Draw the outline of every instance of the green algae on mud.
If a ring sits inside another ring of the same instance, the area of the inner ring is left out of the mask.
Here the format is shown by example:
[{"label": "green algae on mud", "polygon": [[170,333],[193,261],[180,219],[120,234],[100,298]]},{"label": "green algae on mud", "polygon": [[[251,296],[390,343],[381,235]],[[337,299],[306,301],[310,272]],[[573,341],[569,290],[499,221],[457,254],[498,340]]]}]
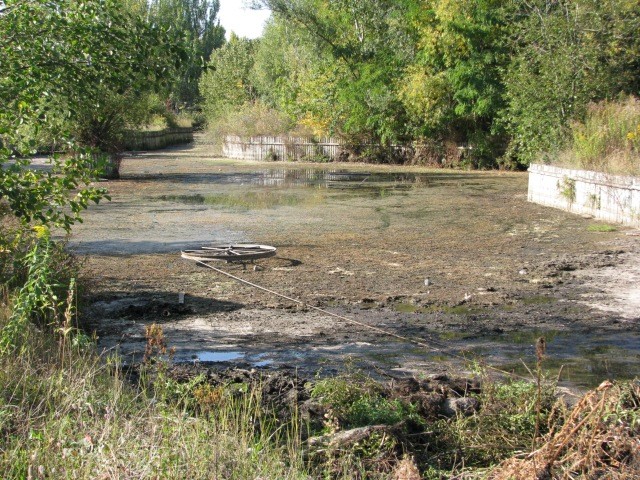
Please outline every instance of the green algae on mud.
[{"label": "green algae on mud", "polygon": [[551,296],[537,295],[526,297],[519,300],[523,305],[539,305],[550,304],[558,302],[558,299]]},{"label": "green algae on mud", "polygon": [[274,190],[267,190],[267,191],[239,193],[221,194],[163,195],[157,199],[167,202],[173,202],[184,203],[188,205],[203,205],[228,209],[249,210],[278,208],[283,206],[294,207],[294,206],[315,205],[325,201],[324,195],[320,194],[314,196],[294,194],[290,191]]},{"label": "green algae on mud", "polygon": [[400,313],[415,313],[419,314],[440,313],[454,315],[459,315],[463,316],[472,315],[488,314],[489,310],[481,306],[461,304],[462,305],[439,305],[435,304],[427,305],[422,305],[404,302],[398,302],[393,305],[394,310]]}]

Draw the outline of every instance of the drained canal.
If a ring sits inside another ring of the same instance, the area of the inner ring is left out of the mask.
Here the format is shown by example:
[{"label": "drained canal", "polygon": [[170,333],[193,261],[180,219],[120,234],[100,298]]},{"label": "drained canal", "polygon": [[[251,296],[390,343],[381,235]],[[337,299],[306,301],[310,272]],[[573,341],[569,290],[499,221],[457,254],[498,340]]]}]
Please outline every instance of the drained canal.
[{"label": "drained canal", "polygon": [[[526,173],[430,171],[411,166],[253,164],[213,158],[204,145],[124,158],[121,180],[105,182],[114,200],[92,208],[70,240],[70,247],[83,258],[83,273],[91,285],[83,322],[99,334],[99,346],[107,352],[118,351],[131,361],[141,360],[145,345],[144,326],[156,323],[162,327],[168,347],[175,347],[175,360],[268,369],[287,368],[328,375],[351,367],[375,372],[425,374],[455,370],[481,369],[484,363],[528,377],[535,360],[534,343],[541,335],[547,340],[546,371],[569,385],[589,386],[608,378],[630,378],[640,373],[640,330],[637,310],[608,294],[604,284],[628,288],[637,277],[638,238],[626,230],[597,231],[592,220],[526,203]],[[278,247],[278,255],[254,265],[219,264],[233,274],[303,302],[401,336],[429,343],[430,350],[403,342],[286,301],[180,259],[180,250],[210,243],[256,242]],[[185,304],[178,304],[179,293],[185,293]]]}]

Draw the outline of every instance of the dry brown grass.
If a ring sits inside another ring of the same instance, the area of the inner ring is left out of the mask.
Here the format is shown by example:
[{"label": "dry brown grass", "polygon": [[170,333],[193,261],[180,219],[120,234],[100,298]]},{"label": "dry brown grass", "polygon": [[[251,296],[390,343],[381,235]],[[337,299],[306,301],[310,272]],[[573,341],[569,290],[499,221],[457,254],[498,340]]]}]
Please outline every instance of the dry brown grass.
[{"label": "dry brown grass", "polygon": [[420,474],[419,470],[415,463],[415,460],[411,457],[406,457],[400,460],[392,472],[390,480],[419,480],[422,478]]},{"label": "dry brown grass", "polygon": [[567,421],[558,429],[552,429],[544,440],[544,444],[525,458],[511,458],[499,465],[488,477],[492,480],[510,480],[595,478],[618,479],[627,479],[640,478],[640,385],[638,381],[620,386],[607,381],[584,396],[573,409]]}]

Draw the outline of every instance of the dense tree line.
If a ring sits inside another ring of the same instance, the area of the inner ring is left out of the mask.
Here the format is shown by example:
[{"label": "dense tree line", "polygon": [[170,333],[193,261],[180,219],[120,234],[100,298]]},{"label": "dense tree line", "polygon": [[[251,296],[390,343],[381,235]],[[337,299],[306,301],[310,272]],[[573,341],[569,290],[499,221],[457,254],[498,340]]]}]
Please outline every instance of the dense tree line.
[{"label": "dense tree line", "polygon": [[[457,0],[256,0],[255,7],[269,7],[273,14],[262,39],[254,42],[235,38],[212,56],[208,72],[201,81],[205,107],[212,125],[227,124],[228,130],[242,133],[242,117],[269,117],[261,122],[266,134],[285,129],[337,135],[354,145],[384,145],[412,142],[419,145],[414,161],[466,163],[475,167],[527,165],[533,157],[562,143],[571,121],[582,118],[590,102],[640,92],[640,6],[636,0]],[[387,150],[380,148],[358,153],[392,162]]]}]

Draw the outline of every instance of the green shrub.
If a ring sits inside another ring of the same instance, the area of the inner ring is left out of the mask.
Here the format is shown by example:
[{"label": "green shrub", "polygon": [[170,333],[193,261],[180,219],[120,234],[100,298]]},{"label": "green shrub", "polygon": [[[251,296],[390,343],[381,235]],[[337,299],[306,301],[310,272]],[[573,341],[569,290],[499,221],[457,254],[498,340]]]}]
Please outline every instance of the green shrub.
[{"label": "green shrub", "polygon": [[209,124],[211,133],[218,138],[228,135],[232,135],[246,138],[260,135],[275,136],[287,134],[294,126],[289,119],[283,114],[258,102],[259,103],[246,103],[241,106],[226,109],[214,122],[210,117]]},{"label": "green shrub", "polygon": [[7,351],[19,347],[25,348],[24,342],[30,330],[32,323],[41,328],[58,328],[64,319],[65,313],[70,307],[67,302],[70,293],[75,287],[76,265],[71,256],[65,252],[61,245],[51,240],[48,228],[41,226],[34,228],[34,234],[25,230],[13,240],[10,265],[5,265],[3,269],[5,274],[10,273],[10,277],[5,280],[5,286],[14,288],[17,292],[13,301],[13,308],[8,322],[0,331],[0,350]]},{"label": "green shrub", "polygon": [[[468,467],[485,468],[510,456],[517,451],[526,451],[531,448],[536,433],[537,403],[537,387],[535,383],[523,381],[500,382],[488,381],[483,383],[483,391],[478,397],[482,407],[478,413],[469,417],[459,416],[452,420],[441,420],[432,425],[435,432],[433,443],[430,447],[438,458],[437,468],[450,469],[461,463]],[[554,414],[554,388],[550,385],[543,385],[540,409],[539,425],[547,428]]]},{"label": "green shrub", "polygon": [[317,398],[329,409],[334,420],[338,422],[340,428],[352,428],[370,425],[377,425],[381,424],[392,425],[410,417],[415,418],[415,412],[413,408],[397,399],[389,399],[379,383],[368,380],[359,380],[354,378],[338,377],[318,381],[312,389],[312,397]]},{"label": "green shrub", "polygon": [[[626,0],[612,0],[605,2],[598,0],[561,0],[552,2],[513,2],[513,19],[518,25],[513,37],[514,54],[504,76],[506,108],[502,111],[501,118],[511,139],[507,156],[525,165],[547,154],[552,154],[562,147],[567,137],[571,136],[569,128],[572,121],[584,118],[590,102],[612,98],[622,92],[638,92],[638,54],[640,47],[637,36],[640,14],[637,4]],[[591,138],[584,147],[584,154],[591,155],[590,149],[599,150],[597,139]]]}]

